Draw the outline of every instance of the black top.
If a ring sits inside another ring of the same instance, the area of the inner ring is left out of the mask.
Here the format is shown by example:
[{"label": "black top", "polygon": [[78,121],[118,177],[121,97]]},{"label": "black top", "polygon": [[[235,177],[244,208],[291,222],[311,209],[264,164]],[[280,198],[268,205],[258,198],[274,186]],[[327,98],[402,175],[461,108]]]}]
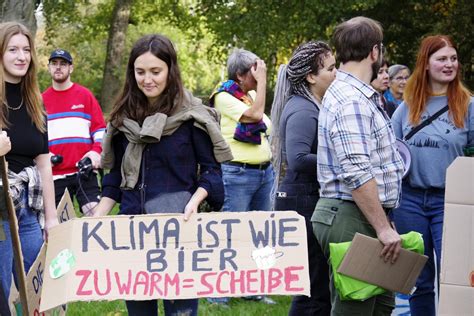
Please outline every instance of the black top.
[{"label": "black top", "polygon": [[285,106],[280,121],[280,133],[283,153],[282,160],[287,162],[288,167],[284,178],[282,184],[313,183],[317,184],[317,154],[318,137],[317,132],[319,110],[314,103],[300,96],[292,96]]},{"label": "black top", "polygon": [[[12,147],[11,151],[5,156],[8,163],[9,169],[16,173],[18,173],[26,167],[34,165],[34,159],[40,154],[49,153],[47,132],[41,133],[36,127],[28,114],[26,104],[23,104],[21,108],[17,110],[13,110],[9,109],[7,119],[10,125],[5,130],[10,138]],[[15,108],[19,106],[22,99],[21,88],[21,84],[14,84],[6,82],[6,96],[8,104],[11,108]]]},{"label": "black top", "polygon": [[383,107],[389,117],[390,118],[391,118],[397,107],[397,104],[394,102],[387,100],[381,93],[382,104],[383,102]]}]

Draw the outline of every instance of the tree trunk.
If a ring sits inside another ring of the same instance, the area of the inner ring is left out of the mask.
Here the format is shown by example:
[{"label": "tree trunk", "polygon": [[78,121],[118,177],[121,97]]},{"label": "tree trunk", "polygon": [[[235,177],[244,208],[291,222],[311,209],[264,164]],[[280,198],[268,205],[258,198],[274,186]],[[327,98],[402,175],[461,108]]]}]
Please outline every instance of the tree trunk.
[{"label": "tree trunk", "polygon": [[128,27],[131,7],[133,0],[117,0],[114,7],[107,45],[107,49],[101,93],[101,105],[104,113],[110,112],[121,86],[121,82],[119,73],[125,47],[126,33]]},{"label": "tree trunk", "polygon": [[35,14],[36,1],[32,0],[0,0],[0,22],[17,21],[25,25],[29,29],[33,36],[35,35],[37,27]]}]

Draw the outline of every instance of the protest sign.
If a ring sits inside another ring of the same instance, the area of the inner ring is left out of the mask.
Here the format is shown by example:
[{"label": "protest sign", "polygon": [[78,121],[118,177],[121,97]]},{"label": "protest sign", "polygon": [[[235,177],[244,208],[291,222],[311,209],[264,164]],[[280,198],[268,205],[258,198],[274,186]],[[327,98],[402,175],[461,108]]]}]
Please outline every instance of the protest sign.
[{"label": "protest sign", "polygon": [[474,193],[474,157],[457,157],[447,170],[445,200],[444,220],[442,242],[443,253],[441,258],[440,289],[439,315],[474,315]]},{"label": "protest sign", "polygon": [[42,311],[73,301],[114,300],[120,299],[133,300],[147,300],[156,298],[179,299],[206,297],[242,296],[264,294],[277,295],[310,295],[305,222],[303,217],[292,211],[275,212],[231,212],[194,214],[186,223],[181,215],[160,214],[131,216],[114,216],[74,219],[51,229],[46,259],[41,306]]},{"label": "protest sign", "polygon": [[57,207],[57,214],[59,223],[62,223],[76,217],[75,212],[74,205],[67,188],[66,188],[64,193]]},{"label": "protest sign", "polygon": [[[26,285],[28,301],[28,306],[29,314],[33,316],[42,316],[51,315],[58,316],[66,314],[66,305],[61,306],[53,310],[44,313],[40,313],[39,310],[45,270],[46,252],[46,244],[43,245],[35,261],[28,272],[26,280]],[[57,208],[57,214],[59,222],[62,223],[75,217],[74,205],[67,189],[66,189]]]}]

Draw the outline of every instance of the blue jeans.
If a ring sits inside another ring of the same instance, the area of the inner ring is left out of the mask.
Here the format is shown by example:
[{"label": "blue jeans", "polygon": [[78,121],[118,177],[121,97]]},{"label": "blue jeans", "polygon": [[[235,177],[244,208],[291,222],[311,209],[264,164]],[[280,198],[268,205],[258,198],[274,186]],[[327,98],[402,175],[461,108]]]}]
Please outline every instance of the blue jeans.
[{"label": "blue jeans", "polygon": [[8,301],[4,294],[4,293],[1,281],[0,284],[0,315],[6,316],[10,316],[11,315],[10,310],[8,305]]},{"label": "blue jeans", "polygon": [[[22,207],[16,212],[18,220],[19,232],[25,271],[27,273],[34,262],[40,250],[43,243],[43,235],[37,217],[37,213],[31,210],[27,205],[27,191],[25,190],[22,197],[24,207]],[[2,223],[6,236],[6,240],[0,242],[0,278],[5,296],[8,298],[9,296],[12,278],[11,277],[13,272],[16,284],[16,275],[14,267],[13,250],[11,239],[9,221],[2,219]]]},{"label": "blue jeans", "polygon": [[[164,306],[164,312],[166,316],[197,316],[198,306],[198,299],[185,299],[181,300],[163,300]],[[149,300],[145,301],[125,301],[128,313],[129,316],[150,316],[158,314],[158,304],[157,300]]]},{"label": "blue jeans", "polygon": [[244,168],[238,166],[222,164],[222,169],[225,195],[223,211],[239,212],[256,210],[261,211],[270,211],[271,205],[270,195],[273,183],[274,175],[273,167],[270,165],[264,170]]},{"label": "blue jeans", "polygon": [[[418,189],[410,187],[409,185],[403,184],[402,193],[402,198],[400,206],[392,211],[392,218],[395,224],[397,231],[402,234],[412,231],[417,231],[423,235],[425,254],[429,258],[416,283],[417,290],[410,297],[410,309],[413,316],[421,315],[426,316],[435,315],[435,296],[434,285],[436,275],[439,283],[439,279],[442,235],[444,212],[444,190],[440,189]],[[436,267],[435,264],[435,259],[434,252],[436,255]]]},{"label": "blue jeans", "polygon": [[[274,176],[274,171],[271,164],[264,170],[245,168],[232,165],[228,165],[224,163],[221,166],[223,176],[222,176],[224,185],[225,195],[223,211],[232,212],[239,212],[256,210],[261,211],[271,211],[271,201],[270,196],[272,188]],[[218,298],[207,298],[210,303],[227,303],[229,300],[228,296]]]}]

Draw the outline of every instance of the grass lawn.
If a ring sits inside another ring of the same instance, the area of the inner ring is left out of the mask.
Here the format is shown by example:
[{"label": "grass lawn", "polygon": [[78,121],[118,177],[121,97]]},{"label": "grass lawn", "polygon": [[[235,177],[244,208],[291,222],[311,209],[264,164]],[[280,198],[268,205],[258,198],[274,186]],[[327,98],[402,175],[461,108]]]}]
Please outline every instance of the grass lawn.
[{"label": "grass lawn", "polygon": [[[274,305],[268,305],[258,302],[234,298],[230,300],[229,307],[222,307],[213,304],[209,304],[206,299],[201,299],[199,303],[199,310],[198,315],[233,316],[262,316],[266,315],[270,316],[283,316],[288,314],[291,300],[291,296],[272,296],[270,297],[278,303]],[[115,301],[109,302],[104,301],[100,302],[79,302],[68,304],[67,316],[76,315],[97,315],[116,316],[127,315],[126,308],[123,301]],[[164,316],[163,307],[160,301],[159,308],[159,314]]]}]

